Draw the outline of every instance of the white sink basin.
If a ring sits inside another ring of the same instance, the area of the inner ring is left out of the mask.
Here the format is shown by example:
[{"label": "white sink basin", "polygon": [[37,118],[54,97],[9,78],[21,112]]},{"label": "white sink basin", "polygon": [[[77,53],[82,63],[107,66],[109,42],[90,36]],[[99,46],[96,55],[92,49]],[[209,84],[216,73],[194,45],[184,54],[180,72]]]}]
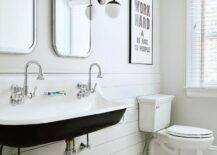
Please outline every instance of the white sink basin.
[{"label": "white sink basin", "polygon": [[131,106],[127,104],[112,102],[105,98],[100,88],[98,87],[95,93],[86,98],[79,99],[75,96],[60,96],[52,97],[46,96],[29,100],[25,104],[14,106],[10,104],[0,104],[0,143],[6,145],[15,147],[20,146],[27,147],[60,140],[68,139],[84,134],[98,130],[115,124],[119,122],[127,108]]}]

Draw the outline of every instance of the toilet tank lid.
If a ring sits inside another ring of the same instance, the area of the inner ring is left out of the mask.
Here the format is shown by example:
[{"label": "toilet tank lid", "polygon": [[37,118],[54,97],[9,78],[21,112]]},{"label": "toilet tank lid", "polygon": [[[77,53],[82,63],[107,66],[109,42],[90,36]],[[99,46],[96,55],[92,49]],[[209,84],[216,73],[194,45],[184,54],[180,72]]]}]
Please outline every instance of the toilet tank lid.
[{"label": "toilet tank lid", "polygon": [[141,96],[137,97],[137,99],[138,103],[142,104],[147,103],[155,103],[160,101],[167,100],[171,101],[175,98],[174,97],[173,95],[157,94],[156,94],[154,95]]}]

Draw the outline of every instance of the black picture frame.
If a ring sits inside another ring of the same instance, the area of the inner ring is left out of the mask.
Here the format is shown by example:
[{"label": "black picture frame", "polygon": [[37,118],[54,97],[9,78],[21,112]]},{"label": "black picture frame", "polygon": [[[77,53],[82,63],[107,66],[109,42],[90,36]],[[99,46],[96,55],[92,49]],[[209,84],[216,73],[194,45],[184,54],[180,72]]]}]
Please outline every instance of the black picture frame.
[{"label": "black picture frame", "polygon": [[[154,29],[153,29],[154,27],[153,16],[154,18],[153,13],[153,4],[154,6],[153,0],[150,1],[152,1],[151,3],[152,7],[151,5],[152,10],[150,11],[152,11],[151,14],[152,12],[151,19],[152,17],[151,22],[151,27],[152,25],[151,34],[151,42],[152,40],[151,47],[152,45],[151,50],[151,63],[144,62],[140,62],[132,61],[132,55],[134,54],[132,50],[133,46],[132,48],[132,39],[133,41],[132,36],[133,38],[132,29],[134,28],[133,24],[132,17],[133,16],[135,12],[132,11],[132,7],[133,7],[132,3],[136,0],[129,0],[129,63],[132,64],[136,64],[149,65],[153,65],[154,63],[154,53],[153,48],[154,42],[153,44],[154,40],[153,35]],[[144,2],[148,0],[138,0],[136,1]]]}]

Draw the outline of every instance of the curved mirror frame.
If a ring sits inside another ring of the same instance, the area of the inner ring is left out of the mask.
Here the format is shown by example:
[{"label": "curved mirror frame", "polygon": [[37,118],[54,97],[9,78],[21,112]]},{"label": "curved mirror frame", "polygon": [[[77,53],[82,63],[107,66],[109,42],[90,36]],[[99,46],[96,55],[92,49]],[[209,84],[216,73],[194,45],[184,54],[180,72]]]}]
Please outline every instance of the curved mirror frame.
[{"label": "curved mirror frame", "polygon": [[91,4],[91,0],[53,0],[53,44],[55,52],[58,56],[62,57],[85,58],[89,57],[91,53],[91,9],[92,5]]},{"label": "curved mirror frame", "polygon": [[0,29],[0,53],[7,54],[28,54],[32,52],[36,44],[36,0],[20,0],[16,1],[12,0],[0,0],[0,24],[1,22]]}]

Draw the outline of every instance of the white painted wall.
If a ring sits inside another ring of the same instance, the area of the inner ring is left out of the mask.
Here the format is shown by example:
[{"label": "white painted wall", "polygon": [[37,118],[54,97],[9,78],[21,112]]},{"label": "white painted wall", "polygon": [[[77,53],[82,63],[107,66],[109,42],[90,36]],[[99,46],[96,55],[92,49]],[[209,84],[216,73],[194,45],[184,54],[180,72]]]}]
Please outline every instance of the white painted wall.
[{"label": "white painted wall", "polygon": [[[217,99],[203,98],[190,98],[186,96],[184,86],[185,88],[186,49],[186,33],[185,35],[186,27],[186,0],[164,0],[160,2],[160,25],[161,23],[160,32],[160,38],[161,60],[160,64],[161,72],[161,92],[169,94],[173,94],[176,96],[172,110],[173,122],[177,124],[197,126],[207,128],[213,130],[217,139],[217,126],[216,120],[217,116]],[[216,139],[214,144],[217,145],[217,141]],[[217,149],[215,153],[217,155]]]},{"label": "white painted wall", "polygon": [[[103,69],[104,77],[103,81],[107,81],[108,84],[103,86],[103,91],[112,99],[131,103],[135,105],[133,108],[127,110],[124,118],[124,122],[113,127],[91,134],[90,140],[93,149],[85,151],[79,154],[91,155],[92,154],[109,155],[113,154],[120,155],[134,155],[141,154],[144,143],[144,135],[138,131],[137,106],[135,99],[136,96],[159,93],[160,89],[159,58],[159,39],[158,0],[155,0],[154,9],[154,66],[136,65],[128,64],[129,50],[129,0],[118,0],[122,4],[120,17],[116,19],[111,19],[105,15],[105,8],[100,6],[97,2],[97,0],[93,0],[94,8],[92,26],[93,24],[92,42],[93,40],[92,52],[93,52],[89,58],[85,59],[59,58],[55,55],[52,46],[52,31],[51,27],[52,11],[52,0],[37,0],[37,32],[38,40],[37,45],[33,53],[28,55],[0,55],[0,79],[5,80],[9,82],[8,77],[16,79],[17,77],[16,73],[23,73],[25,63],[30,60],[35,59],[41,62],[46,73],[71,73],[66,75],[62,74],[58,75],[57,80],[59,80],[65,76],[69,77],[73,80],[78,77],[87,78],[87,74],[89,65],[94,62],[100,63]],[[43,146],[24,149],[22,155],[58,155],[63,154],[65,145],[63,141]],[[14,150],[10,148],[6,148],[5,150],[9,155]],[[76,139],[77,143],[85,137],[81,137]],[[2,91],[2,86],[0,86],[0,91]]]}]

